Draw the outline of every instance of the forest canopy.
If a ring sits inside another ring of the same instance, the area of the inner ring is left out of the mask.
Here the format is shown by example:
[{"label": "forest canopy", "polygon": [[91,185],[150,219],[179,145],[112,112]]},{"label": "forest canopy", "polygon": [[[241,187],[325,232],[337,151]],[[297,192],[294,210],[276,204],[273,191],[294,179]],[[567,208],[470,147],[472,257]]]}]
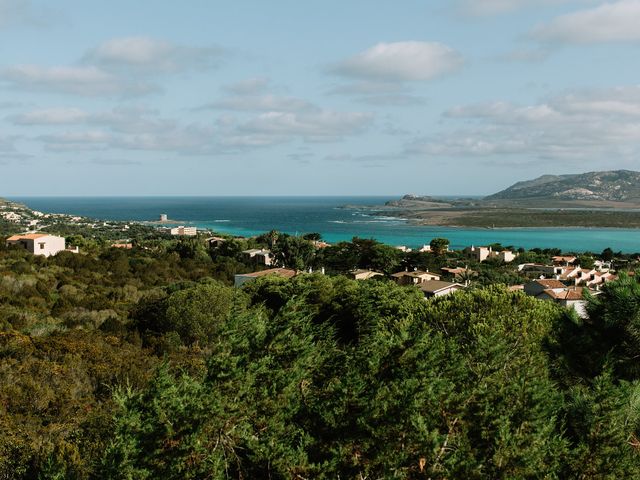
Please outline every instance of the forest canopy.
[{"label": "forest canopy", "polygon": [[[197,241],[143,241],[130,251],[95,244],[86,255],[63,253],[47,259],[0,247],[0,458],[0,479],[132,479],[269,478],[273,479],[454,478],[634,478],[640,476],[640,373],[635,360],[640,354],[640,285],[635,276],[622,275],[589,301],[587,320],[554,304],[509,291],[504,285],[479,283],[463,292],[427,301],[416,287],[402,287],[386,280],[354,281],[340,275],[301,274],[291,280],[268,275],[237,289],[231,286],[233,274],[251,270],[239,252],[248,245],[233,242],[211,249]],[[360,240],[337,245],[322,254],[336,270],[373,261],[390,270],[410,261],[374,243]],[[299,240],[291,240],[277,252],[284,258],[308,258],[307,247]]]}]

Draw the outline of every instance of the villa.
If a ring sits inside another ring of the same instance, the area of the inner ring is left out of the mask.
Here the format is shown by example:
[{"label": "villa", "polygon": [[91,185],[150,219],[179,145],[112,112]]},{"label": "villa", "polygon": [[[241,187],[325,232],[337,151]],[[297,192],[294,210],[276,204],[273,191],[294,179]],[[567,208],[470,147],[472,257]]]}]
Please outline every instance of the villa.
[{"label": "villa", "polygon": [[197,234],[197,229],[196,227],[192,227],[178,226],[179,227],[171,228],[170,230],[170,234],[176,236],[196,236]]},{"label": "villa", "polygon": [[428,281],[435,281],[440,280],[440,276],[430,273],[427,271],[421,271],[418,270],[414,271],[404,271],[395,273],[391,275],[392,279],[399,285],[418,285]]},{"label": "villa", "polygon": [[263,265],[268,266],[272,265],[273,261],[273,255],[271,251],[266,249],[250,249],[242,252],[243,256],[248,260],[252,260],[257,263]]},{"label": "villa", "polygon": [[566,307],[573,308],[583,319],[586,315],[586,300],[584,300],[584,294],[585,288],[573,286],[568,287],[558,280],[537,280],[524,285],[524,293],[540,300],[552,301]]},{"label": "villa", "polygon": [[465,253],[473,258],[480,263],[490,259],[499,259],[505,263],[509,263],[513,261],[517,256],[515,253],[509,250],[495,251],[490,247],[476,247],[472,246],[465,249]]},{"label": "villa", "polygon": [[359,269],[352,271],[348,275],[350,279],[358,280],[366,280],[380,276],[384,276],[384,274],[379,272],[374,271],[370,270]]},{"label": "villa", "polygon": [[6,241],[6,246],[14,245],[18,245],[35,255],[40,255],[48,257],[56,254],[66,249],[65,238],[47,234],[45,233],[33,233],[35,234],[17,235],[9,237]]},{"label": "villa", "polygon": [[454,283],[444,281],[434,280],[429,280],[419,284],[420,291],[421,290],[426,298],[437,297],[448,295],[465,288],[462,284]]}]

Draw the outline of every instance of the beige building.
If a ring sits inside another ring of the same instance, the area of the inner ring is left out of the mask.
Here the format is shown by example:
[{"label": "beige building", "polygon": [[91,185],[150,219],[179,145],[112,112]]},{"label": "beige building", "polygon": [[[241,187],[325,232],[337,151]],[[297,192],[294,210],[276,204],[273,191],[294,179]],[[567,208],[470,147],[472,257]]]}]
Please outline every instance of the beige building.
[{"label": "beige building", "polygon": [[172,228],[170,231],[171,235],[178,236],[196,236],[197,234],[197,229],[196,227],[192,227],[178,226],[179,227]]},{"label": "beige building", "polygon": [[257,263],[262,265],[269,266],[273,264],[273,255],[271,251],[266,249],[250,249],[242,252],[243,256],[248,260],[252,260]]},{"label": "beige building", "polygon": [[283,268],[275,268],[257,272],[242,274],[236,274],[234,277],[234,286],[239,287],[249,282],[254,281],[258,278],[266,276],[273,275],[285,278],[291,278],[297,275],[297,272],[294,270]]},{"label": "beige building", "polygon": [[498,259],[506,263],[512,262],[517,256],[515,253],[509,250],[495,251],[490,247],[476,247],[472,246],[465,249],[465,253],[473,258],[479,262],[483,262],[489,259]]},{"label": "beige building", "polygon": [[435,280],[430,280],[419,284],[419,288],[427,298],[445,296],[460,290],[463,290],[465,287],[461,284]]},{"label": "beige building", "polygon": [[17,235],[9,237],[6,241],[6,246],[17,245],[21,246],[34,255],[52,256],[66,249],[65,238],[42,233],[35,233],[37,234]]},{"label": "beige building", "polygon": [[414,271],[404,271],[395,273],[391,275],[392,279],[399,285],[418,285],[427,281],[440,280],[440,276],[426,271],[421,271],[418,270]]},{"label": "beige building", "polygon": [[524,285],[524,293],[528,295],[533,296],[541,300],[552,301],[565,307],[572,308],[583,318],[586,316],[586,302],[584,299],[584,288],[572,286],[568,287],[558,280],[538,280]]},{"label": "beige building", "polygon": [[350,272],[349,277],[355,280],[367,280],[376,277],[380,276],[384,276],[384,274],[379,272],[369,270],[359,269]]}]

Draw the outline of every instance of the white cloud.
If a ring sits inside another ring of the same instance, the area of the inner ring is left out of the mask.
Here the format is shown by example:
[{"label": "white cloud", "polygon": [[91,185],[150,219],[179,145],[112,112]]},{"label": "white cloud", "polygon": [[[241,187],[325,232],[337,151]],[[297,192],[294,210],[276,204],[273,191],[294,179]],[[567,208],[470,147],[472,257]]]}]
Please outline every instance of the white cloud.
[{"label": "white cloud", "polygon": [[456,128],[425,138],[414,140],[407,148],[408,153],[438,156],[444,155],[489,157],[502,156],[559,161],[594,161],[614,158],[624,160],[636,159],[640,152],[640,85],[610,89],[573,91],[533,105],[520,106],[504,102],[456,107],[445,113],[445,118],[456,123]]},{"label": "white cloud", "polygon": [[463,62],[462,56],[455,50],[441,43],[413,41],[390,43],[380,43],[334,66],[331,71],[339,75],[370,81],[401,81],[426,81],[453,72],[462,66]]},{"label": "white cloud", "polygon": [[180,154],[195,154],[208,153],[214,150],[215,131],[211,128],[192,125],[180,128],[176,128],[164,132],[132,133],[111,132],[104,130],[92,130],[72,131],[43,135],[37,138],[44,144],[45,150],[53,152],[116,150],[128,150],[172,152]]},{"label": "white cloud", "polygon": [[94,66],[62,66],[46,67],[35,65],[18,65],[0,70],[0,81],[14,88],[51,91],[61,93],[89,96],[114,95],[136,95],[150,93],[156,88],[147,83],[121,78]]},{"label": "white cloud", "polygon": [[319,108],[303,99],[274,92],[287,90],[283,87],[275,88],[267,77],[256,77],[250,79],[223,86],[222,90],[229,93],[227,96],[198,108],[195,110],[203,110],[212,109],[242,112],[293,112],[309,110],[320,110]]},{"label": "white cloud", "polygon": [[233,117],[222,117],[218,122],[221,146],[235,148],[253,148],[270,146],[300,140],[307,142],[317,142],[328,143],[341,141],[344,137],[356,135],[362,133],[372,124],[374,117],[371,113],[349,112],[341,112],[319,109],[314,111],[292,112],[266,112],[247,120],[241,121]]},{"label": "white cloud", "polygon": [[9,118],[14,124],[21,125],[64,125],[80,123],[87,121],[89,115],[83,110],[76,108],[50,108],[37,110],[11,116]]},{"label": "white cloud", "polygon": [[128,133],[156,133],[170,131],[176,127],[176,121],[158,118],[155,111],[142,107],[120,107],[107,111],[94,113],[76,108],[62,107],[36,110],[10,116],[7,118],[16,125],[47,125],[51,126],[60,125],[80,125],[105,127],[117,132]]},{"label": "white cloud", "polygon": [[548,24],[537,27],[533,32],[533,37],[543,41],[547,41],[578,44],[613,42],[640,42],[640,0],[620,0],[612,3],[605,3],[594,8],[571,13],[557,17]]},{"label": "white cloud", "polygon": [[107,69],[128,69],[151,72],[177,72],[192,69],[206,69],[218,66],[224,51],[218,47],[194,47],[177,45],[167,41],[148,37],[125,37],[111,39],[99,45],[85,54],[83,60],[85,64],[97,65]]}]

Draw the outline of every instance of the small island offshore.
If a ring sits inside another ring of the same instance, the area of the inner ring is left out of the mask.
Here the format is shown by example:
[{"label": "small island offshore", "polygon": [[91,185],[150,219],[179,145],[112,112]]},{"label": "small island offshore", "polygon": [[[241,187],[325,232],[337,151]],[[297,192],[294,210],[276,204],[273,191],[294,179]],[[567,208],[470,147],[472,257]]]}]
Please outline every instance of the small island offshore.
[{"label": "small island offshore", "polygon": [[472,227],[482,228],[549,227],[585,227],[640,228],[640,172],[623,170],[567,175],[545,175],[533,180],[519,182],[504,190],[484,198],[472,199],[467,198],[445,200],[429,196],[407,195],[398,200],[388,202],[377,212],[382,215],[394,215],[420,225]]}]

